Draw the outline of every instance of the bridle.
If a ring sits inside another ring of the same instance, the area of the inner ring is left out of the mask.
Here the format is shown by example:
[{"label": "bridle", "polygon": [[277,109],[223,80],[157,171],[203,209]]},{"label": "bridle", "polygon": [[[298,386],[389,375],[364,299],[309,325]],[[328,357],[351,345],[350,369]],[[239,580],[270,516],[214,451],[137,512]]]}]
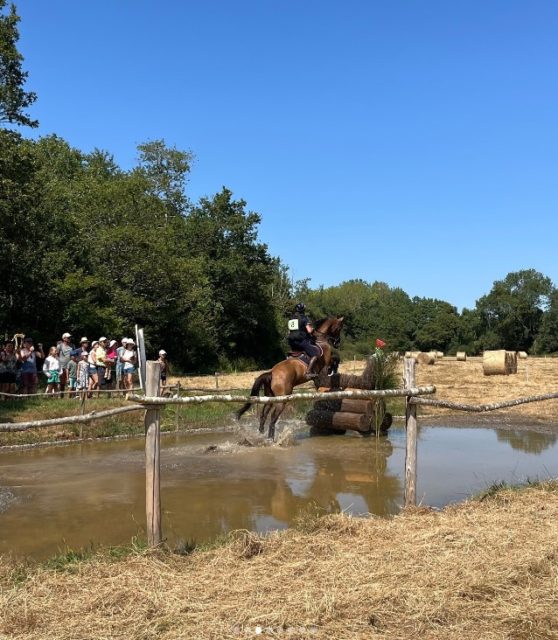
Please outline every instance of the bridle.
[{"label": "bridle", "polygon": [[322,343],[326,342],[335,348],[339,348],[341,339],[340,335],[334,336],[315,329],[314,333],[317,337],[317,343],[323,342]]}]

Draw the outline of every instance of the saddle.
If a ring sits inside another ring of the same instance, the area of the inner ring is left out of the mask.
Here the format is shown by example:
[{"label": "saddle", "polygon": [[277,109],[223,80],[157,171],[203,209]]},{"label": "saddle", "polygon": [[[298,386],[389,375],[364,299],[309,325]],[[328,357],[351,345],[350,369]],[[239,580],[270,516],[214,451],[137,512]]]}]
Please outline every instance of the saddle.
[{"label": "saddle", "polygon": [[305,352],[301,351],[290,351],[287,355],[287,359],[297,359],[304,363],[307,367],[310,361],[310,358]]}]

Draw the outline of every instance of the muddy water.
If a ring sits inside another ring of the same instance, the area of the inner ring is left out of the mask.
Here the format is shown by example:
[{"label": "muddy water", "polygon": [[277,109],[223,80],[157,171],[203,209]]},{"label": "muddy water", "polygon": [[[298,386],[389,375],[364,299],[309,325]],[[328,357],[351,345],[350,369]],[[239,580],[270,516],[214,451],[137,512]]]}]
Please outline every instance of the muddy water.
[{"label": "muddy water", "polygon": [[[288,527],[302,510],[315,508],[316,504],[329,511],[343,510],[356,515],[397,513],[403,500],[405,433],[393,427],[387,439],[352,437],[308,437],[304,431],[295,436],[289,446],[239,447],[240,434],[220,433],[165,436],[162,441],[162,494],[164,534],[171,546],[182,540],[207,541],[227,531],[240,528],[261,531]],[[0,452],[0,552],[43,559],[67,547],[78,548],[93,544],[127,544],[136,533],[143,537],[145,492],[143,440],[95,443],[19,452]],[[438,506],[462,499],[498,481],[517,482],[558,476],[557,435],[550,434],[467,428],[424,428],[420,429],[418,449],[418,496],[423,504]]]}]

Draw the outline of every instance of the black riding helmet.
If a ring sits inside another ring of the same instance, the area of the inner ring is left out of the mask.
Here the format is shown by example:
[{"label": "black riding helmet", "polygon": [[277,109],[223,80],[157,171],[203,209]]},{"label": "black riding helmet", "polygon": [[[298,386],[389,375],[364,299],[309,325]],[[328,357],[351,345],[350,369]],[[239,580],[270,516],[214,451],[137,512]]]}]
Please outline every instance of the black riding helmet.
[{"label": "black riding helmet", "polygon": [[297,303],[295,307],[295,311],[302,313],[305,311],[305,305],[302,303]]}]

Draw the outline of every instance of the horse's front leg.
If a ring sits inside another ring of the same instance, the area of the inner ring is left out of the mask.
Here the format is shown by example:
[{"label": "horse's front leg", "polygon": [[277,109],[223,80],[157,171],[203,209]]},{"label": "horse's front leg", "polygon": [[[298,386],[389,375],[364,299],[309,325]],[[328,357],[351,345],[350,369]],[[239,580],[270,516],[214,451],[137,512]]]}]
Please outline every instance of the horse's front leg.
[{"label": "horse's front leg", "polygon": [[275,426],[279,418],[285,407],[285,403],[279,403],[275,405],[269,425],[268,438],[274,440],[275,436]]}]

